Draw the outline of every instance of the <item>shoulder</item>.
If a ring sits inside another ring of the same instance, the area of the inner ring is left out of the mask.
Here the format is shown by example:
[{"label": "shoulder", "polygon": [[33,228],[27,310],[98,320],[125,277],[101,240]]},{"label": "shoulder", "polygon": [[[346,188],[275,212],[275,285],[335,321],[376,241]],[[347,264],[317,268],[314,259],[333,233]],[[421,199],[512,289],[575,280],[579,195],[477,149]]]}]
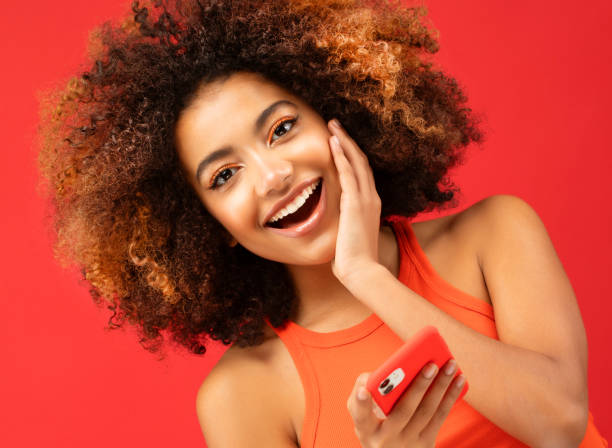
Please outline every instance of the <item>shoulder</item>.
[{"label": "shoulder", "polygon": [[467,235],[469,235],[474,243],[480,261],[488,255],[499,255],[501,249],[521,241],[530,241],[549,242],[548,234],[542,221],[531,205],[523,199],[517,196],[505,194],[499,194],[487,197],[477,202],[465,210],[457,214],[457,219]]},{"label": "shoulder", "polygon": [[517,196],[506,194],[498,194],[490,196],[479,201],[466,209],[467,215],[476,215],[482,218],[495,219],[500,219],[512,217],[516,218],[520,215],[525,216],[529,215],[533,220],[535,213],[534,209],[523,199]]},{"label": "shoulder", "polygon": [[[452,284],[464,291],[494,306],[493,276],[499,278],[499,274],[506,272],[509,264],[522,263],[526,252],[537,246],[546,246],[548,237],[543,225],[535,212],[527,202],[518,197],[509,195],[494,195],[483,199],[458,212],[438,218],[411,224],[418,241],[435,269]],[[524,250],[519,251],[521,243]]]},{"label": "shoulder", "polygon": [[292,428],[284,413],[285,409],[273,388],[271,390],[269,379],[272,371],[264,360],[265,356],[259,348],[240,349],[233,347],[228,350],[214,367],[199,387],[196,398],[196,413],[207,444],[210,448],[228,446],[245,447],[250,446],[295,447],[292,437]]},{"label": "shoulder", "polygon": [[421,246],[425,249],[436,246],[452,247],[457,251],[474,254],[480,265],[483,257],[488,253],[495,255],[500,247],[512,240],[526,237],[537,238],[541,240],[547,238],[546,231],[542,222],[532,207],[524,200],[516,196],[504,194],[490,196],[480,200],[461,211],[427,221],[413,222],[411,226]]},{"label": "shoulder", "polygon": [[586,338],[576,297],[571,283],[544,224],[534,209],[523,199],[509,195],[496,195],[485,199],[474,205],[466,218],[473,220],[472,231],[478,243],[476,249],[480,266],[495,309],[495,316],[499,339],[503,342],[547,355],[569,369],[568,390],[574,382],[577,396],[583,395],[582,382],[586,377]]},{"label": "shoulder", "polygon": [[505,194],[500,194],[487,197],[476,202],[465,209],[456,213],[432,220],[413,224],[413,226],[423,225],[420,230],[425,241],[436,236],[454,237],[465,241],[469,240],[476,246],[483,244],[489,248],[492,242],[491,238],[507,232],[527,231],[539,227],[543,228],[543,224],[534,210],[526,201],[516,196]]},{"label": "shoulder", "polygon": [[480,200],[458,212],[426,221],[411,223],[412,227],[422,246],[426,247],[431,244],[451,244],[469,247],[476,251],[483,246],[490,246],[493,229],[499,231],[503,227],[507,229],[514,225],[518,231],[524,224],[537,224],[537,214],[527,202],[516,196],[504,194],[490,196]]},{"label": "shoulder", "polygon": [[471,224],[473,228],[479,224],[483,225],[496,223],[499,224],[510,218],[515,219],[520,216],[526,217],[530,215],[532,220],[536,214],[532,207],[524,200],[517,196],[506,194],[497,194],[481,199],[464,210],[452,216],[463,224]]}]

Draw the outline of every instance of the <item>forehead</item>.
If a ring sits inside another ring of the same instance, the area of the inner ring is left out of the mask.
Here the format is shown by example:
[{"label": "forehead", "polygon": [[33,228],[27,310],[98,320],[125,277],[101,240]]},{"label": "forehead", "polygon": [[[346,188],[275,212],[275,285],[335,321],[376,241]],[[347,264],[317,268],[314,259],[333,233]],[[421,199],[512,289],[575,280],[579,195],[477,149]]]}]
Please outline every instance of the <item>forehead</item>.
[{"label": "forehead", "polygon": [[175,131],[176,148],[183,167],[190,175],[195,175],[195,168],[205,155],[218,148],[234,145],[239,138],[250,138],[254,124],[264,109],[281,100],[287,100],[301,107],[308,108],[300,99],[283,88],[259,75],[251,73],[238,73],[219,81],[214,81],[199,88],[191,104],[180,114]]},{"label": "forehead", "polygon": [[196,114],[199,122],[215,121],[221,118],[228,118],[239,115],[258,114],[264,108],[275,100],[290,98],[297,100],[290,92],[258,75],[251,73],[237,73],[224,80],[212,82],[199,88],[191,105],[186,108],[181,115],[180,120],[187,119],[193,119]]},{"label": "forehead", "polygon": [[177,149],[180,157],[187,160],[196,147],[198,152],[220,145],[222,141],[235,136],[239,130],[247,128],[246,123],[254,121],[263,110],[275,101],[284,100],[290,100],[297,105],[301,103],[299,99],[281,87],[254,73],[236,73],[225,79],[214,81],[199,88],[191,104],[182,111],[178,119],[175,130]]}]

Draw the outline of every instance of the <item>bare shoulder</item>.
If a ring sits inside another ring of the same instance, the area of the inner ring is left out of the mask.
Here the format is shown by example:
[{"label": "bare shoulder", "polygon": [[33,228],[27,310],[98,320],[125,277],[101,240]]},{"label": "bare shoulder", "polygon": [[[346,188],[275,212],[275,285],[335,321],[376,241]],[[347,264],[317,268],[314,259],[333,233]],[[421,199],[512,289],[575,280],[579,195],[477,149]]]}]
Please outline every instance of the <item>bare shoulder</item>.
[{"label": "bare shoulder", "polygon": [[531,209],[527,203],[517,197],[508,195],[495,195],[483,199],[458,212],[426,221],[412,223],[412,228],[419,244],[437,273],[448,283],[462,291],[492,306],[494,301],[490,289],[490,284],[486,281],[483,263],[487,255],[499,257],[504,250],[499,244],[505,243],[499,236],[508,234],[508,228],[502,228],[504,222],[515,222],[518,216],[528,214]]},{"label": "bare shoulder", "polygon": [[[495,195],[483,199],[457,212],[444,216],[425,221],[415,222],[411,224],[413,230],[421,247],[435,260],[437,256],[447,259],[452,256],[458,257],[453,260],[467,262],[472,257],[476,261],[478,257],[478,251],[481,245],[490,242],[485,240],[488,234],[487,229],[495,215],[501,218],[503,214],[514,214],[509,208],[517,208],[522,199],[508,195]],[[444,247],[444,251],[438,250]]]},{"label": "bare shoulder", "polygon": [[463,214],[467,218],[484,220],[484,224],[492,224],[491,220],[507,219],[510,218],[515,219],[522,216],[522,219],[532,219],[537,218],[537,214],[530,204],[520,197],[508,194],[497,194],[485,198],[475,203],[466,209]]},{"label": "bare shoulder", "polygon": [[523,199],[510,195],[494,195],[474,205],[474,231],[480,243],[477,248],[482,270],[495,307],[496,324],[500,340],[509,344],[545,354],[559,364],[559,374],[566,376],[567,390],[572,392],[576,402],[584,403],[586,399],[587,347],[585,331],[575,293],[552,242],[545,225],[535,210]]},{"label": "bare shoulder", "polygon": [[263,446],[283,448],[295,448],[293,429],[286,415],[282,395],[271,388],[269,379],[272,370],[267,363],[267,347],[265,343],[261,346],[243,349],[232,346],[214,367],[199,388],[196,399],[196,411],[201,428],[207,444],[211,448],[232,446],[237,447]]},{"label": "bare shoulder", "polygon": [[[484,246],[489,247],[496,242],[491,239],[494,230],[500,231],[500,226],[516,226],[517,229],[522,228],[526,225],[536,226],[541,224],[537,214],[527,202],[519,197],[506,194],[496,194],[480,200],[459,212],[430,221],[429,232],[432,236],[442,234],[465,242],[475,249]],[[426,237],[427,233],[422,233]]]},{"label": "bare shoulder", "polygon": [[[504,260],[510,264],[509,249],[517,250],[520,245],[530,246],[533,250],[537,246],[548,248],[549,259],[554,252],[545,226],[532,206],[522,198],[507,194],[496,194],[480,200],[460,212],[446,217],[445,227],[447,235],[456,243],[471,248],[475,255],[479,266],[485,279],[491,272],[493,264]],[[487,282],[490,294],[491,283]]]},{"label": "bare shoulder", "polygon": [[466,234],[471,236],[477,245],[479,260],[486,256],[485,252],[492,254],[498,253],[498,248],[508,244],[512,240],[519,240],[525,237],[535,237],[541,240],[548,237],[545,227],[538,215],[531,205],[523,199],[517,196],[506,194],[496,194],[480,200],[459,214],[461,218],[460,222],[465,229]]},{"label": "bare shoulder", "polygon": [[425,221],[416,222],[412,223],[412,227],[420,243],[424,248],[432,244],[447,244],[452,240],[454,244],[463,243],[469,244],[473,238],[477,238],[482,232],[482,226],[485,224],[483,220],[485,214],[498,213],[505,208],[506,203],[515,199],[519,201],[521,199],[508,195],[494,195],[481,200],[460,211],[444,216]]}]

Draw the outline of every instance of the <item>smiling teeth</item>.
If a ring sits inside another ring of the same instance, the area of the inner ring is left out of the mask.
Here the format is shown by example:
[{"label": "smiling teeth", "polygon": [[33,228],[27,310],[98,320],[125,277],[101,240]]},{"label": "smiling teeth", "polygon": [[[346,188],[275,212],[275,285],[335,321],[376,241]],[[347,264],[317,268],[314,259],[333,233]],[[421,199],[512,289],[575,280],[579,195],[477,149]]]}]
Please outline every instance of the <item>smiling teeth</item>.
[{"label": "smiling teeth", "polygon": [[282,209],[275,215],[270,219],[270,223],[277,221],[288,215],[293,213],[299,209],[306,201],[309,196],[311,195],[318,185],[320,181],[320,179],[308,187],[290,203]]}]

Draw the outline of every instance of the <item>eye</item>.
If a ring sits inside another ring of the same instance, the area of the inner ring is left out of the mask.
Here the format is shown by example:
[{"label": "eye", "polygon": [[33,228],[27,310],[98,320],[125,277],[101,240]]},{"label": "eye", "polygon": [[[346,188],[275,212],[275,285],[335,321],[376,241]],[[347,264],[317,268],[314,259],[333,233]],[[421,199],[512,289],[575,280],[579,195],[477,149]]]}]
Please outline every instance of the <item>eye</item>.
[{"label": "eye", "polygon": [[272,127],[268,137],[268,142],[269,144],[273,143],[292,129],[293,126],[297,120],[297,117],[283,117],[276,122]]},{"label": "eye", "polygon": [[214,189],[218,188],[226,183],[233,175],[239,168],[239,166],[233,165],[224,165],[218,169],[212,177],[209,186],[210,189]]}]

